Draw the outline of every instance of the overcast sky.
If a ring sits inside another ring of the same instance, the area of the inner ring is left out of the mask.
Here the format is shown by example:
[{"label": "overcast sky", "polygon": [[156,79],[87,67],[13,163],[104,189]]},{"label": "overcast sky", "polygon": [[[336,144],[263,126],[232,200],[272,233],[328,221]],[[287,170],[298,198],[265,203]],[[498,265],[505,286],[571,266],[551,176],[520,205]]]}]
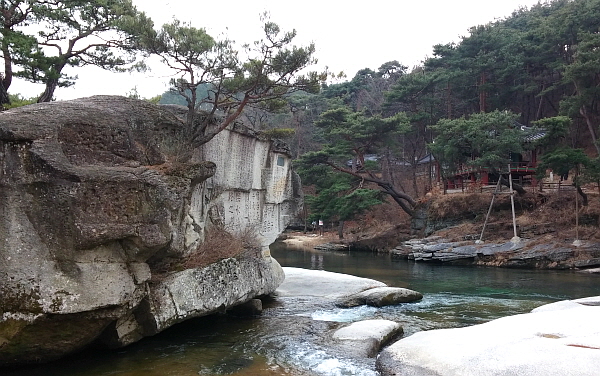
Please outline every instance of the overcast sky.
[{"label": "overcast sky", "polygon": [[[376,69],[385,62],[395,60],[410,67],[417,65],[432,52],[433,45],[458,41],[461,36],[467,35],[470,27],[509,17],[515,9],[535,5],[539,0],[372,0],[358,2],[323,0],[284,1],[280,0],[239,0],[217,1],[179,0],[133,0],[134,5],[153,19],[157,28],[173,18],[192,23],[194,27],[204,27],[213,37],[225,33],[229,38],[241,43],[251,42],[261,37],[260,14],[266,11],[270,13],[272,21],[277,23],[285,30],[295,29],[298,33],[294,44],[303,45],[315,42],[319,70],[326,66],[335,74],[343,70],[350,79],[359,69],[366,68]],[[143,74],[109,73],[96,68],[72,69],[66,73],[80,76],[73,88],[58,88],[55,94],[57,99],[69,99],[97,94],[125,95],[135,87],[142,97],[150,97],[163,93],[167,88],[170,73],[159,63],[151,63],[152,71]],[[42,92],[43,86],[14,82],[9,91],[27,96],[35,96]]]}]

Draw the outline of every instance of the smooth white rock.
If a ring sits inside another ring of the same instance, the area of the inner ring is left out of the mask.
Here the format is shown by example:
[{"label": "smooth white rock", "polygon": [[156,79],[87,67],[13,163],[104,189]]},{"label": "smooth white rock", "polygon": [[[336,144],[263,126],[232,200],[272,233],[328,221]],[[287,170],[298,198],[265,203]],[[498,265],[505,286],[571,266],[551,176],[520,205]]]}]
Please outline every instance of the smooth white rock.
[{"label": "smooth white rock", "polygon": [[485,376],[507,376],[511,375],[528,376],[600,376],[600,305],[600,296],[578,300],[559,302],[540,307],[529,313],[501,318],[487,323],[461,328],[435,330],[420,332],[399,341],[383,350],[378,360],[378,365],[383,375]]},{"label": "smooth white rock", "polygon": [[382,282],[370,279],[344,274],[318,270],[313,270],[289,267],[284,267],[285,279],[276,291],[276,295],[289,297],[302,296],[322,297],[335,299],[343,296],[360,292],[371,288],[387,286]]},{"label": "smooth white rock", "polygon": [[343,328],[337,330],[333,335],[333,339],[346,340],[364,340],[369,338],[373,338],[382,341],[392,333],[400,328],[400,324],[393,321],[380,319],[374,319],[372,320],[366,320],[355,322]]},{"label": "smooth white rock", "polygon": [[402,333],[402,329],[400,324],[389,320],[377,319],[359,321],[351,324],[334,332],[332,338],[336,340],[337,344],[346,354],[350,354],[361,357],[374,357],[382,347],[393,338]]}]

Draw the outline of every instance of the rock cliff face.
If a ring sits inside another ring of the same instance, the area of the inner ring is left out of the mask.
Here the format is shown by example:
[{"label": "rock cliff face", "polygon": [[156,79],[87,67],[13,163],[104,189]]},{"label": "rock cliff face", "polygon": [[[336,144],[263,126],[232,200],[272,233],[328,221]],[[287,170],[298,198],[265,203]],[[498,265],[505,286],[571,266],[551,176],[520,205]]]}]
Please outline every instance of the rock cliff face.
[{"label": "rock cliff face", "polygon": [[[181,123],[171,110],[129,98],[100,96],[71,101],[37,104],[0,113],[0,365],[50,360],[78,350],[96,341],[112,346],[122,346],[158,332],[177,322],[222,310],[275,290],[284,278],[281,268],[268,254],[267,247],[284,228],[301,200],[297,182],[289,168],[290,160],[286,150],[241,128],[223,131],[186,163],[174,162],[173,154],[181,147]],[[229,258],[202,268],[163,272],[161,279],[154,278],[152,266],[167,258],[173,262],[191,253],[202,243],[207,227],[218,225],[233,230],[251,227],[258,235],[263,251],[253,256]]]}]

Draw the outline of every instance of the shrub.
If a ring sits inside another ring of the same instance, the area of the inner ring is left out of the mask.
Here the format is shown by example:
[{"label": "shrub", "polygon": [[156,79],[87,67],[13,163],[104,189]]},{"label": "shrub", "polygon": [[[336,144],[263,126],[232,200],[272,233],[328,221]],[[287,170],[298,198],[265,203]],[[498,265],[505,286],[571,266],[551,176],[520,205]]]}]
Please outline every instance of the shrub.
[{"label": "shrub", "polygon": [[245,229],[229,231],[221,227],[212,227],[206,233],[205,240],[199,245],[197,249],[185,258],[182,263],[183,269],[203,267],[227,258],[236,257],[251,257],[260,255],[261,249],[256,230],[248,225]]}]

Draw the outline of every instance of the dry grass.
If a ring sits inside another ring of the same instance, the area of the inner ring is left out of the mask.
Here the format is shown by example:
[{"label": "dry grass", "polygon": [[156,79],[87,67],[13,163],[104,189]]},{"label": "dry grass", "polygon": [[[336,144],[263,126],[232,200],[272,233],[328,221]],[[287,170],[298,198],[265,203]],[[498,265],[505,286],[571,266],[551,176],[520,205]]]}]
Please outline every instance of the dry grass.
[{"label": "dry grass", "polygon": [[459,217],[472,218],[482,214],[485,214],[489,205],[491,198],[491,194],[487,193],[469,193],[465,194],[457,194],[437,195],[429,200],[429,208],[428,213],[431,218],[454,218]]},{"label": "dry grass", "polygon": [[[589,205],[579,209],[579,226],[577,231],[575,224],[575,190],[570,190],[559,192],[530,192],[522,196],[514,195],[518,236],[535,240],[544,243],[559,240],[571,240],[577,238],[584,240],[600,240],[600,195],[590,188],[587,192],[589,199]],[[471,192],[442,195],[439,191],[430,194],[420,199],[420,203],[429,205],[428,215],[431,220],[446,220],[451,227],[439,230],[435,234],[452,241],[474,240],[479,238],[490,205],[492,192]],[[410,234],[410,218],[400,209],[398,205],[390,200],[384,204],[375,206],[371,210],[352,221],[345,221],[345,239],[349,241],[358,241],[365,238],[378,236],[390,231],[396,232],[399,237],[407,239],[415,234]],[[501,194],[496,196],[484,234],[484,240],[490,242],[497,241],[501,242],[514,237],[510,194]],[[332,233],[336,234],[336,229],[326,229]]]},{"label": "dry grass", "polygon": [[[529,194],[523,197],[515,196],[515,203],[517,230],[519,236],[526,238],[538,238],[542,242],[546,242],[550,239],[573,239],[577,237],[581,239],[596,240],[600,239],[600,200],[597,194],[589,193],[589,204],[579,208],[579,225],[576,229],[575,202],[574,194],[553,192],[542,194]],[[452,241],[458,241],[463,240],[467,237],[478,237],[481,232],[492,195],[483,193],[476,194],[454,194],[436,197],[431,200],[429,213],[432,218],[465,218],[460,225],[438,231],[436,234]],[[509,239],[513,236],[512,215],[510,204],[510,196],[506,195],[496,199],[484,233],[484,239],[488,241],[499,241]]]},{"label": "dry grass", "polygon": [[352,237],[357,238],[364,234],[378,234],[389,230],[400,224],[405,225],[406,229],[410,229],[410,217],[395,203],[390,198],[387,202],[376,206],[367,212],[357,217],[352,221],[346,221],[345,226],[345,233]]},{"label": "dry grass", "polygon": [[255,229],[248,227],[238,231],[229,231],[223,228],[217,227],[212,227],[206,234],[204,242],[201,243],[196,250],[184,259],[182,265],[184,269],[203,267],[227,258],[236,257],[244,257],[257,256],[260,252],[260,244],[257,238],[257,233]]},{"label": "dry grass", "polygon": [[437,231],[434,235],[440,236],[445,239],[452,242],[457,242],[465,240],[466,237],[470,237],[478,239],[482,229],[482,224],[478,223],[468,222],[464,222],[459,225]]},{"label": "dry grass", "polygon": [[242,258],[246,257],[251,258],[259,257],[261,253],[261,249],[256,230],[250,227],[238,231],[228,230],[216,226],[210,228],[207,232],[204,241],[191,253],[185,257],[180,259],[164,259],[158,264],[153,266],[152,279],[155,282],[162,280],[170,273],[194,268],[201,268],[227,258]]},{"label": "dry grass", "polygon": [[579,239],[600,239],[599,223],[600,215],[600,201],[597,194],[588,194],[589,198],[589,202],[587,206],[581,206],[581,200],[579,200],[579,226],[576,227],[575,199],[574,195],[552,193],[546,196],[547,200],[544,205],[541,205],[535,209],[518,217],[517,222],[521,228],[527,231],[533,232],[533,235],[541,235],[551,233],[558,238],[573,239],[577,237],[577,231]]}]

